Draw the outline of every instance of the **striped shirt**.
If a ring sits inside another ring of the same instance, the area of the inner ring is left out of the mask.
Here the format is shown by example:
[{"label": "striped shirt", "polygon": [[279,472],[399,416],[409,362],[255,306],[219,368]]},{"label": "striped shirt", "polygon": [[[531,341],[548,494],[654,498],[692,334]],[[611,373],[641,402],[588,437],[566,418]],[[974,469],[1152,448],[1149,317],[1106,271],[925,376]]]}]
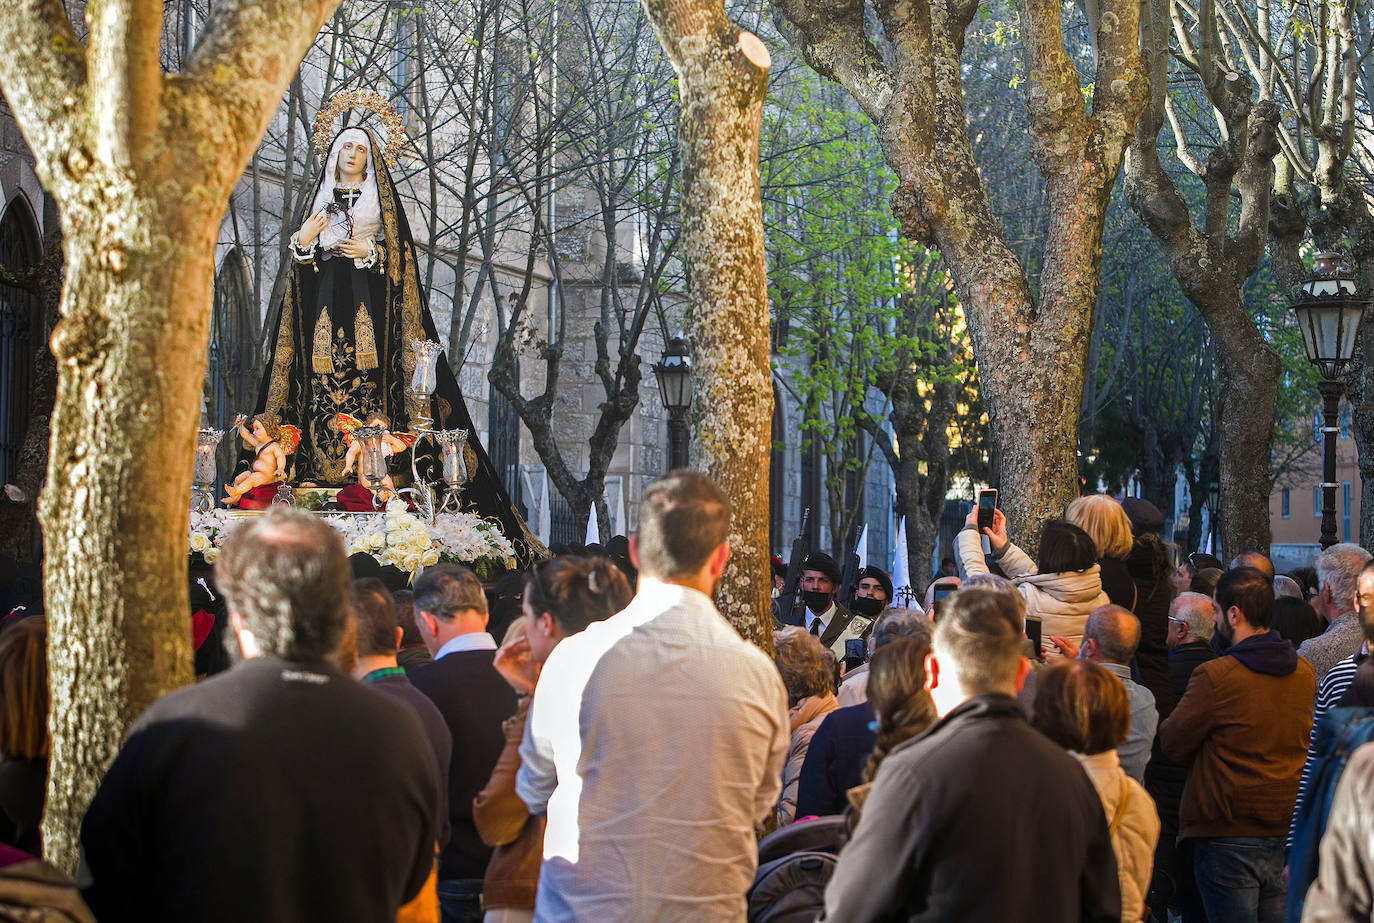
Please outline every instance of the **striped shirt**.
[{"label": "striped shirt", "polygon": [[1366,645],[1362,645],[1355,653],[1339,661],[1329,669],[1317,687],[1311,737],[1307,754],[1301,776],[1300,786],[1285,847],[1291,849],[1297,821],[1309,790],[1311,774],[1315,767],[1316,754],[1313,748],[1318,727],[1327,711],[1334,706],[1351,685],[1359,666],[1369,655]]}]

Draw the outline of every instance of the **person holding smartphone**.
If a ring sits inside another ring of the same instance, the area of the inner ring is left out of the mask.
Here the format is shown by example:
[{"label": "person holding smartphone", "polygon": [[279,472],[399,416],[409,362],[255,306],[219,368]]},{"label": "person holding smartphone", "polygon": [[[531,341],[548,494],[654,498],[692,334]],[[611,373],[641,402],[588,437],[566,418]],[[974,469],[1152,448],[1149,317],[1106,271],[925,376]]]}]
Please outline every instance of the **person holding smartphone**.
[{"label": "person holding smartphone", "polygon": [[[979,528],[979,508],[974,506],[956,540],[956,547],[965,576],[990,573],[982,551],[981,535],[988,537],[993,555],[1026,601],[1026,616],[1041,618],[1043,637],[1059,636],[1079,646],[1089,614],[1096,608],[1110,602],[1102,587],[1095,543],[1086,532],[1062,519],[1049,519],[1041,530],[1037,559],[1033,560],[1007,538],[1005,517],[1000,509],[993,509],[992,526]],[[1042,654],[1047,661],[1062,659],[1063,655],[1051,646],[1042,645]]]}]

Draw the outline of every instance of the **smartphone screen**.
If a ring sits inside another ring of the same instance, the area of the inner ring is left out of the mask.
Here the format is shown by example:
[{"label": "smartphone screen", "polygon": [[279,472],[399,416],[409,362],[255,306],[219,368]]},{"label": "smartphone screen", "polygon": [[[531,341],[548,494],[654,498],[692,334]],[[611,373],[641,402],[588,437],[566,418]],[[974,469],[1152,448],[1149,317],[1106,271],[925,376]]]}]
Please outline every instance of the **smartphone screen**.
[{"label": "smartphone screen", "polygon": [[1032,641],[1035,653],[1037,659],[1043,661],[1042,640],[1042,622],[1040,618],[1034,617],[1027,617],[1025,621],[1026,636]]},{"label": "smartphone screen", "polygon": [[846,672],[854,670],[863,663],[867,653],[866,642],[862,639],[848,639],[845,643],[844,659]]},{"label": "smartphone screen", "polygon": [[949,586],[937,586],[933,593],[931,620],[933,621],[938,618],[943,608],[945,599],[952,594],[957,591],[957,587]]},{"label": "smartphone screen", "polygon": [[977,522],[980,530],[992,527],[994,519],[993,512],[996,507],[998,493],[996,489],[987,489],[979,491],[978,502],[978,513]]}]

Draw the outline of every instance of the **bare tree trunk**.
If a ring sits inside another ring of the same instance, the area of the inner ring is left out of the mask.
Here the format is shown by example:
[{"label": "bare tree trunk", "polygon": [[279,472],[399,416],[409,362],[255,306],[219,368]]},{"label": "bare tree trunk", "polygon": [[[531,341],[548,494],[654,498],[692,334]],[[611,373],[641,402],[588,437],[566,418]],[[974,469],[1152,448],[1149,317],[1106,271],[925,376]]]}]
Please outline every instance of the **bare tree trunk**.
[{"label": "bare tree trunk", "polygon": [[[1144,115],[1128,156],[1126,190],[1130,203],[1160,243],[1179,286],[1205,320],[1217,350],[1219,369],[1218,431],[1220,450],[1220,546],[1229,556],[1247,550],[1268,551],[1270,540],[1268,498],[1272,486],[1269,471],[1274,413],[1281,367],[1278,355],[1257,328],[1244,302],[1243,285],[1258,267],[1268,231],[1273,159],[1278,150],[1276,129],[1280,111],[1272,101],[1250,102],[1251,81],[1241,75],[1224,73],[1208,58],[1202,72],[1208,95],[1228,127],[1227,137],[1209,152],[1202,177],[1206,192],[1201,221],[1196,222],[1177,186],[1159,162],[1157,137],[1166,116],[1162,71],[1167,49],[1156,49],[1151,60],[1157,72],[1153,103]],[[1228,234],[1228,221],[1233,194],[1240,198],[1239,220]],[[1156,29],[1167,37],[1167,24],[1156,22]]]},{"label": "bare tree trunk", "polygon": [[680,83],[679,142],[683,167],[681,247],[687,269],[694,380],[693,390],[691,464],[713,478],[730,497],[734,510],[730,541],[734,553],[717,595],[717,605],[742,636],[770,650],[771,638],[768,524],[772,405],[761,196],[758,166],[761,114],[771,59],[759,39],[730,23],[721,0],[643,0],[649,18]]},{"label": "bare tree trunk", "polygon": [[216,239],[230,189],[246,164],[296,66],[336,0],[225,0],[215,5],[195,53],[181,74],[162,74],[158,56],[162,17],[161,0],[109,0],[89,10],[90,42],[82,46],[57,0],[20,0],[0,18],[0,42],[12,51],[0,59],[0,83],[37,161],[37,172],[60,209],[67,274],[52,350],[59,370],[47,485],[39,506],[45,534],[52,749],[44,827],[46,857],[64,870],[76,870],[80,820],[131,719],[162,693],[191,680],[185,534],[193,449],[208,337]]},{"label": "bare tree trunk", "polygon": [[872,11],[883,25],[881,39],[875,39],[863,5],[839,0],[777,0],[789,40],[821,75],[840,81],[883,131],[885,156],[899,179],[892,207],[906,238],[936,246],[948,265],[969,325],[990,425],[991,465],[1014,537],[1032,551],[1041,521],[1060,512],[1076,493],[1078,424],[1107,202],[1136,121],[1147,100],[1147,81],[1138,47],[1139,3],[1108,0],[1093,36],[1097,63],[1091,112],[1085,106],[1076,68],[1066,53],[1058,2],[1023,0],[1020,4],[1034,160],[1045,178],[1048,213],[1040,298],[1035,300],[1023,266],[1007,243],[991,207],[967,133],[961,74],[964,35],[979,6],[966,0],[923,0],[873,3]]}]

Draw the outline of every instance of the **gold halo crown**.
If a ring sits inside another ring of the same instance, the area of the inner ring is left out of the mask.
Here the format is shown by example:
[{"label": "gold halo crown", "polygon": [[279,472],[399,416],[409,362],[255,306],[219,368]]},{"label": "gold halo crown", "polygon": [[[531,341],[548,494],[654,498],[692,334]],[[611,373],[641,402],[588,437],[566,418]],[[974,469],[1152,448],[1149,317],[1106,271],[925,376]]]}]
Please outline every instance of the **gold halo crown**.
[{"label": "gold halo crown", "polygon": [[386,138],[381,154],[388,166],[394,165],[395,160],[405,141],[405,134],[401,118],[393,105],[374,91],[356,89],[337,93],[316,115],[311,145],[322,159],[327,156],[332,135],[331,130],[334,122],[343,113],[354,108],[370,111],[380,118]]}]

